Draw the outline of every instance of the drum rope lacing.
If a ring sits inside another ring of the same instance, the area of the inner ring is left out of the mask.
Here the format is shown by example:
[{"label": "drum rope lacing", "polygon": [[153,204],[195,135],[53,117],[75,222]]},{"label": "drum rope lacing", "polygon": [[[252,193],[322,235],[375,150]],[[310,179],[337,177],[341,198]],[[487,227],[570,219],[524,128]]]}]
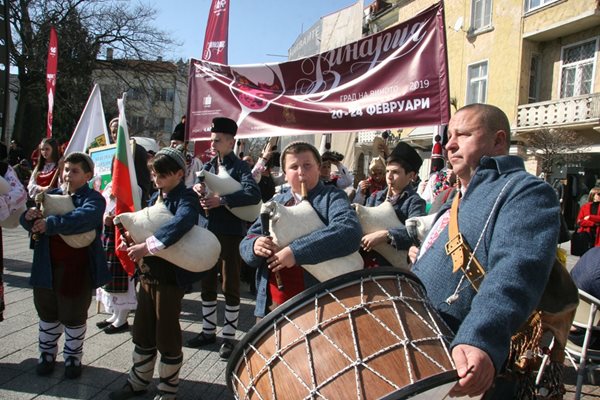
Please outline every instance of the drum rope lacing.
[{"label": "drum rope lacing", "polygon": [[[360,278],[360,303],[353,306],[346,306],[330,289],[313,297],[315,325],[307,329],[302,329],[296,322],[286,315],[274,321],[272,326],[275,340],[275,352],[269,357],[253,344],[249,344],[249,349],[244,348],[243,357],[246,372],[250,380],[246,385],[234,374],[232,375],[235,382],[245,390],[244,400],[254,393],[260,400],[265,397],[255,389],[256,382],[266,373],[269,379],[272,400],[277,398],[272,366],[275,361],[280,362],[308,392],[305,399],[328,398],[320,392],[325,386],[350,370],[354,370],[357,400],[361,398],[361,368],[368,370],[396,390],[400,389],[399,386],[367,363],[385,353],[402,346],[411,384],[417,380],[412,369],[411,356],[408,351],[409,347],[417,352],[442,371],[448,370],[422,349],[418,344],[441,340],[447,358],[453,366],[447,344],[448,340],[434,318],[431,307],[421,288],[414,285],[412,280],[399,275],[396,277],[399,294],[395,296],[391,294],[378,282],[376,277]],[[363,311],[395,338],[396,342],[362,358],[353,316],[357,310]],[[348,361],[348,365],[317,384],[315,365],[310,344],[310,335],[320,334],[344,358]],[[354,357],[348,354],[330,337],[323,331],[323,327],[343,319],[348,319],[351,329],[354,353]],[[406,328],[398,308],[399,302],[408,308],[436,336],[408,340]],[[309,366],[310,383],[306,382],[285,359],[285,353],[303,341]],[[391,299],[396,318],[404,338],[400,337],[379,318],[370,311],[368,307],[389,303]],[[345,311],[319,322],[319,299],[330,297]],[[278,333],[278,325],[291,324],[304,336],[294,339],[282,349]],[[374,301],[365,301],[364,287],[367,282],[374,283],[388,298]],[[248,357],[253,354],[258,355],[265,364],[254,374],[250,370]],[[401,281],[408,283],[410,288],[423,296],[419,298],[405,296]],[[424,319],[411,303],[419,304],[426,310],[429,320]],[[236,397],[240,399],[240,394],[236,391]]]}]

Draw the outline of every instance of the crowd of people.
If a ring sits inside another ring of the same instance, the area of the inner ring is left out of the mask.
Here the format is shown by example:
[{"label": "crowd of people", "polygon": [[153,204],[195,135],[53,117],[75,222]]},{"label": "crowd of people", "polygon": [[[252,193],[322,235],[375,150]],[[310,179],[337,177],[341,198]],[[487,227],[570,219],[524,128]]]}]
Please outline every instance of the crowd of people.
[{"label": "crowd of people", "polygon": [[[424,161],[415,149],[404,141],[372,158],[366,178],[356,183],[352,171],[343,164],[344,155],[331,150],[321,152],[310,143],[295,140],[280,151],[270,140],[256,160],[249,153],[240,158],[235,152],[237,123],[221,116],[213,120],[210,142],[214,157],[205,164],[185,151],[184,118],[174,131],[168,146],[151,155],[141,146],[135,148],[135,170],[139,187],[135,195],[148,207],[160,200],[174,217],[142,243],[116,245],[115,204],[110,183],[101,194],[89,187],[95,165],[87,153],[74,152],[62,158],[56,139],[45,139],[40,143],[38,160],[29,175],[17,173],[24,159],[15,146],[12,157],[0,164],[0,171],[12,190],[0,196],[0,219],[5,218],[39,193],[69,194],[76,209],[62,216],[44,215],[33,204],[20,218],[21,225],[32,234],[33,261],[30,282],[34,289],[34,302],[39,318],[39,358],[36,373],[45,377],[55,371],[59,337],[64,333],[65,378],[80,377],[87,316],[93,289],[109,317],[96,325],[108,335],[130,332],[133,338],[132,365],[125,386],[109,394],[112,400],[130,399],[147,392],[158,360],[158,399],[176,399],[184,346],[195,348],[219,343],[219,358],[229,359],[234,348],[240,309],[240,287],[244,274],[257,298],[254,314],[259,321],[289,299],[319,282],[302,265],[319,263],[360,251],[367,269],[391,264],[375,248],[382,243],[407,253],[411,272],[419,278],[434,308],[455,334],[449,348],[459,376],[451,395],[485,395],[485,399],[515,398],[518,386],[506,373],[511,339],[536,308],[549,278],[558,243],[560,203],[551,185],[525,171],[523,160],[509,155],[510,125],[505,113],[491,105],[473,104],[456,111],[449,123],[441,164],[421,183],[417,177]],[[246,221],[235,213],[236,208],[257,205],[262,201],[289,207],[308,201],[324,226],[281,246],[266,233],[262,220]],[[179,241],[197,224],[213,233],[222,247],[217,264],[203,272],[191,272],[156,255]],[[571,275],[580,288],[600,297],[599,253],[600,188],[594,187],[577,220],[578,227],[594,236],[594,246],[574,268]],[[183,297],[197,281],[202,294],[202,321],[200,333],[184,344],[179,321]],[[389,202],[398,220],[397,226],[364,234],[352,203],[374,208]],[[200,171],[217,175],[225,171],[241,188],[222,195],[202,179]],[[453,230],[460,229],[461,244],[471,256],[468,263],[460,265],[448,254],[448,246],[454,239]],[[434,216],[421,239],[406,227],[406,220]],[[80,248],[72,248],[64,238],[91,230],[97,232],[93,241]],[[218,334],[218,292],[224,295],[223,325]],[[118,118],[109,122],[112,143],[116,141]],[[118,256],[119,252],[128,255],[126,262]],[[474,276],[472,261],[479,266]],[[127,319],[134,312],[133,326]]]}]

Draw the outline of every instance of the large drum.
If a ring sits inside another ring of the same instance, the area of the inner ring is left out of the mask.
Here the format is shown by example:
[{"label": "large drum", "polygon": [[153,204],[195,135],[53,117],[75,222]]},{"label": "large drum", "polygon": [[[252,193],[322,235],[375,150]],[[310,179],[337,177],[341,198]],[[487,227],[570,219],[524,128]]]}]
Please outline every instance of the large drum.
[{"label": "large drum", "polygon": [[228,385],[238,399],[375,399],[380,398],[393,399],[415,396],[423,398],[443,398],[457,378],[449,350],[451,332],[428,301],[422,285],[414,275],[394,268],[376,268],[352,272],[317,285],[292,298],[254,326],[235,348],[227,366]]}]

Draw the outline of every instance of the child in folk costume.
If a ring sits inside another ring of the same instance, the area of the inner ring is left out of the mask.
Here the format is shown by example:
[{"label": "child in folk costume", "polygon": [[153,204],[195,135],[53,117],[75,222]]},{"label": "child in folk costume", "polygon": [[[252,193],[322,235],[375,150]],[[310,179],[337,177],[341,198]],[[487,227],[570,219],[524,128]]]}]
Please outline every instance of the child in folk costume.
[{"label": "child in folk costume", "polygon": [[158,351],[161,355],[158,368],[160,380],[158,386],[159,394],[154,399],[176,399],[179,381],[179,371],[183,361],[182,346],[182,337],[179,319],[185,288],[202,277],[203,273],[191,273],[153,254],[179,241],[198,221],[200,206],[197,195],[184,185],[185,167],[185,159],[182,152],[173,148],[164,148],[157,152],[150,164],[152,178],[159,190],[150,200],[151,205],[157,201],[158,196],[162,195],[165,206],[174,214],[173,218],[142,243],[132,245],[127,250],[129,257],[136,263],[143,260],[139,273],[140,283],[137,308],[132,331],[134,345],[133,362],[126,384],[120,389],[111,393],[108,398],[115,400],[127,399],[144,394],[152,379]]},{"label": "child in folk costume", "polygon": [[[69,194],[75,209],[63,215],[51,215],[44,217],[39,209],[32,208],[21,216],[21,225],[30,232],[38,235],[38,240],[34,241],[34,252],[30,282],[33,287],[34,301],[39,318],[39,344],[40,356],[36,371],[38,375],[48,375],[53,372],[58,349],[57,342],[64,330],[65,342],[63,352],[65,363],[65,377],[71,379],[79,377],[81,373],[81,361],[86,330],[87,312],[91,302],[92,289],[105,284],[110,278],[100,240],[105,201],[101,194],[90,188],[87,183],[93,176],[94,163],[88,155],[80,152],[73,152],[66,157],[63,174],[65,189],[50,189],[47,194]],[[77,235],[92,230],[96,230],[96,236],[90,245],[80,248],[74,248],[66,244],[61,235]]]},{"label": "child in folk costume", "polygon": [[29,195],[32,199],[39,193],[51,188],[55,188],[58,187],[58,176],[55,177],[59,170],[60,153],[57,140],[53,138],[44,138],[39,145],[39,159],[32,173],[27,187]]},{"label": "child in folk costume", "polygon": [[[290,298],[318,281],[299,265],[306,264],[316,264],[331,259],[348,255],[358,250],[362,232],[356,212],[351,208],[346,193],[334,186],[325,184],[320,178],[321,158],[317,149],[311,144],[304,142],[291,142],[281,154],[281,165],[290,186],[274,197],[272,201],[289,206],[297,205],[302,199],[302,184],[306,187],[308,200],[320,218],[326,226],[291,242],[287,247],[280,248],[273,242],[272,238],[262,235],[261,222],[256,221],[240,244],[240,252],[243,259],[248,265],[257,268],[257,294],[255,316],[262,317]],[[275,272],[279,273],[284,289],[278,288]]]},{"label": "child in folk costume", "polygon": [[[2,161],[0,163],[0,175],[6,180],[8,192],[4,192],[0,194],[0,222],[8,219],[12,214],[17,213],[23,208],[27,200],[27,194],[24,188],[14,170],[6,162]],[[2,228],[0,228],[0,321],[3,321],[3,311],[5,310],[3,276],[4,263],[3,262]]]},{"label": "child in folk costume", "polygon": [[422,164],[422,160],[416,150],[406,143],[400,142],[393,150],[386,160],[386,166],[385,170],[387,187],[383,190],[374,193],[367,199],[366,207],[375,207],[386,201],[391,203],[401,224],[395,228],[373,232],[363,236],[361,243],[363,259],[367,268],[372,267],[391,264],[379,254],[372,250],[374,246],[386,242],[398,250],[408,250],[413,244],[413,240],[409,235],[404,223],[408,218],[426,215],[426,202],[416,193],[411,184]]},{"label": "child in folk costume", "polygon": [[[112,194],[112,182],[109,182],[102,192],[107,204],[106,210],[104,214],[104,225],[102,237],[102,242],[104,250],[106,254],[108,268],[112,276],[112,280],[104,286],[97,289],[96,294],[97,299],[102,302],[106,311],[112,315],[105,320],[99,322],[95,325],[107,334],[114,334],[130,330],[127,318],[130,310],[136,310],[137,304],[134,281],[130,276],[115,253],[115,227],[113,221],[115,214],[116,201]],[[130,271],[132,275],[134,271]]]}]

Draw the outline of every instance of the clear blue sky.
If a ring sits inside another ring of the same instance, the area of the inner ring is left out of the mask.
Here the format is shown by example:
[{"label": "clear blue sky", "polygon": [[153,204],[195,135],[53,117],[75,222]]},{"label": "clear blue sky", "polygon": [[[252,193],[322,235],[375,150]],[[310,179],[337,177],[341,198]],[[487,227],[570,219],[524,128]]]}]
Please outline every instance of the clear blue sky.
[{"label": "clear blue sky", "polygon": [[[286,58],[269,56],[267,54],[285,55],[300,33],[308,29],[323,16],[355,3],[355,0],[230,0],[229,43],[229,64],[234,65],[284,61]],[[151,0],[151,4],[158,10],[157,26],[171,34],[175,39],[183,44],[166,54],[167,59],[176,60],[180,58],[187,59],[191,57],[200,58],[209,9],[212,0]],[[365,0],[364,4],[370,4],[371,0]]]}]

